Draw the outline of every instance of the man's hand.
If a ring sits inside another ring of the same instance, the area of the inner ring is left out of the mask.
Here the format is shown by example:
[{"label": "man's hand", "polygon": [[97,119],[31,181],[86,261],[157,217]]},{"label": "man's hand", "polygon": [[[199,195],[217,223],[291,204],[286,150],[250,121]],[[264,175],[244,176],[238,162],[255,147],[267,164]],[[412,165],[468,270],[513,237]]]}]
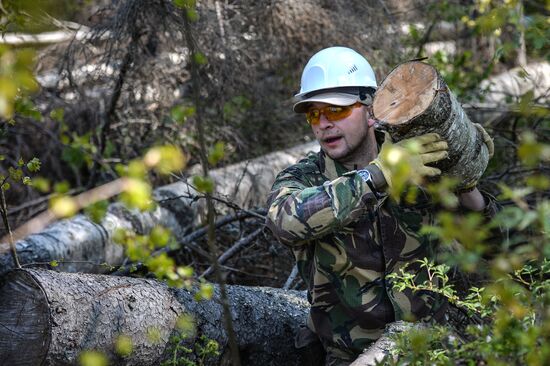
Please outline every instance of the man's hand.
[{"label": "man's hand", "polygon": [[486,206],[485,200],[480,192],[477,188],[475,188],[468,192],[458,194],[459,203],[463,207],[473,211],[482,211]]},{"label": "man's hand", "polygon": [[396,148],[401,151],[405,150],[404,154],[409,154],[410,158],[407,160],[411,166],[411,171],[422,176],[426,176],[433,177],[441,175],[440,169],[428,166],[425,164],[433,163],[444,159],[448,157],[448,145],[446,141],[441,138],[439,134],[435,133],[430,133],[393,143],[391,137],[388,132],[385,132],[385,139],[377,158],[371,162],[380,169],[390,190],[392,186],[392,167],[396,165],[396,161],[393,159],[391,150]]}]

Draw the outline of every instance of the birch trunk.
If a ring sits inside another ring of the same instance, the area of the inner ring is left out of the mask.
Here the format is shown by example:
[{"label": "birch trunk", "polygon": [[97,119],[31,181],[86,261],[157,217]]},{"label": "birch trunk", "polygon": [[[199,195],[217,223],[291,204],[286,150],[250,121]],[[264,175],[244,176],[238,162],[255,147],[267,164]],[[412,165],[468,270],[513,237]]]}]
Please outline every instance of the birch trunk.
[{"label": "birch trunk", "polygon": [[[227,351],[227,338],[223,325],[222,312],[217,288],[214,296],[215,300],[196,302],[189,291],[172,289],[154,280],[106,276],[102,275],[62,273],[44,270],[15,270],[4,276],[0,286],[0,363],[4,365],[78,365],[78,355],[83,351],[92,349],[102,352],[109,357],[111,364],[122,365],[157,365],[171,356],[166,350],[178,317],[183,314],[192,315],[196,323],[197,333],[219,342],[221,355],[208,364],[223,364]],[[299,325],[305,322],[308,306],[304,293],[270,288],[229,286],[228,293],[239,348],[244,365],[295,365],[300,361],[294,349],[294,335]],[[114,346],[116,339],[122,334],[132,337],[133,352],[124,358],[116,354]],[[152,340],[148,334],[153,329],[159,332],[158,340]],[[186,346],[192,348],[193,339],[184,340]]]},{"label": "birch trunk", "polygon": [[[64,260],[59,267],[60,271],[101,273],[106,267],[99,264],[117,265],[121,263],[124,257],[123,249],[111,239],[113,234],[118,228],[129,229],[139,234],[147,234],[154,226],[159,225],[169,228],[177,239],[182,237],[189,228],[198,221],[205,211],[204,200],[194,200],[198,193],[187,183],[183,181],[157,188],[154,193],[155,200],[160,203],[153,212],[130,211],[118,204],[111,205],[105,218],[98,225],[82,215],[54,223],[42,232],[34,234],[15,243],[21,264],[48,263],[53,260]],[[244,208],[265,205],[265,200],[277,173],[284,168],[290,165],[310,151],[318,149],[317,143],[308,143],[297,147],[273,153],[245,162],[235,164],[211,171],[211,175],[216,185],[215,195]],[[13,265],[8,244],[0,244],[0,274],[7,272]],[[217,211],[222,213],[227,207],[218,206]]]},{"label": "birch trunk", "polygon": [[422,62],[412,61],[401,64],[395,68],[384,80],[377,91],[374,99],[373,110],[375,118],[379,120],[378,128],[388,131],[392,137],[396,141],[431,132],[435,132],[442,136],[449,144],[449,157],[432,165],[442,170],[445,175],[458,178],[464,186],[474,182],[480,178],[488,164],[489,156],[488,150],[481,136],[462,108],[454,95],[449,89],[442,78],[432,66]]}]

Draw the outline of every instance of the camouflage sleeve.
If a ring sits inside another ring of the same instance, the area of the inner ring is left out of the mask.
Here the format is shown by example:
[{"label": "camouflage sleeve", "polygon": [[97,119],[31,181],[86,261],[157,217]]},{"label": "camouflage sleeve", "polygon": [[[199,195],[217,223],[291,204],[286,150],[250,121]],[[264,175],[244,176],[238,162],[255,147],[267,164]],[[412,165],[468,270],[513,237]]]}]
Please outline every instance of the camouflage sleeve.
[{"label": "camouflage sleeve", "polygon": [[380,203],[363,179],[353,171],[349,172],[338,178],[318,186],[311,185],[305,177],[300,177],[284,171],[277,176],[268,199],[268,212],[266,225],[282,243],[291,246],[300,245],[307,241],[321,237],[356,220],[362,215]]}]

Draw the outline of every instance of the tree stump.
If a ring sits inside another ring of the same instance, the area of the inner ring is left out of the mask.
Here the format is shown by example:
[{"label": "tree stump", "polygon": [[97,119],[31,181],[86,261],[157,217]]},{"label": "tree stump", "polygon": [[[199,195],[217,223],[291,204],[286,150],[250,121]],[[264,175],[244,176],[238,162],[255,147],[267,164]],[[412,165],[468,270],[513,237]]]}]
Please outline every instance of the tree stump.
[{"label": "tree stump", "polygon": [[377,128],[389,132],[394,141],[398,141],[430,132],[436,132],[446,140],[449,146],[449,157],[431,165],[440,169],[444,175],[457,178],[460,182],[461,187],[467,186],[477,181],[486,169],[489,159],[489,152],[481,134],[468,117],[457,100],[435,68],[429,64],[417,61],[410,61],[397,66],[384,80],[375,94],[373,105],[373,115],[378,120]]}]

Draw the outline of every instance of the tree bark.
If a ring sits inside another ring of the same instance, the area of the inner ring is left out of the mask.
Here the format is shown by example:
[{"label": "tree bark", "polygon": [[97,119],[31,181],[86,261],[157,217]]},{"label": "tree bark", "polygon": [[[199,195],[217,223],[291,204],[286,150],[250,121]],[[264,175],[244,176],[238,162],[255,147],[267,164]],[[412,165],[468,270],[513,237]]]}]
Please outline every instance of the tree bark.
[{"label": "tree bark", "polygon": [[[54,260],[59,261],[59,269],[63,271],[78,272],[104,272],[110,265],[114,266],[121,263],[124,257],[123,248],[112,240],[112,236],[118,228],[128,229],[140,234],[146,234],[157,225],[162,225],[170,229],[176,238],[181,237],[186,228],[190,225],[193,215],[188,207],[177,200],[171,200],[159,206],[152,212],[140,212],[136,210],[129,210],[117,203],[110,205],[108,212],[101,223],[95,223],[84,215],[78,215],[73,218],[59,221],[51,225],[43,231],[32,235],[15,243],[20,262],[23,266],[33,264],[45,265]],[[10,257],[5,244],[0,244],[0,274],[4,273],[13,267],[13,262]],[[158,192],[157,197],[166,199],[174,196],[168,192]]]},{"label": "tree bark", "polygon": [[[160,203],[153,212],[130,211],[118,203],[110,205],[107,215],[99,224],[93,222],[85,216],[79,215],[71,219],[56,222],[43,231],[32,235],[16,243],[16,248],[22,265],[34,263],[48,263],[53,260],[61,260],[59,270],[73,272],[102,272],[106,267],[98,264],[104,263],[115,266],[122,262],[124,255],[122,247],[112,241],[112,235],[119,228],[129,229],[139,234],[147,234],[155,225],[161,225],[170,229],[177,240],[182,238],[189,227],[197,222],[199,217],[205,214],[204,200],[195,200],[199,193],[186,182],[183,181],[157,188],[154,193],[155,200]],[[308,143],[297,147],[269,154],[252,160],[231,165],[211,171],[211,176],[216,184],[215,195],[241,207],[263,206],[276,174],[285,167],[293,163],[308,152],[317,148],[317,143]],[[0,243],[0,275],[14,267],[8,245]],[[228,208],[220,206],[217,211],[222,212]]]},{"label": "tree bark", "polygon": [[[227,356],[227,337],[222,322],[222,309],[219,303],[219,291],[216,287],[213,300],[196,302],[189,290],[173,289],[160,282],[153,280],[85,274],[60,273],[46,270],[23,269],[9,272],[0,283],[0,361],[6,365],[77,365],[79,353],[88,350],[97,350],[108,356],[113,365],[156,365],[173,356],[166,351],[178,317],[183,314],[193,315],[196,325],[196,336],[204,335],[219,342],[221,355],[211,360],[208,364],[221,364]],[[300,361],[294,349],[294,336],[299,325],[305,322],[308,306],[304,293],[270,288],[229,286],[228,291],[239,349],[245,365],[295,365]],[[116,354],[114,345],[117,338],[121,333],[132,338],[133,352],[125,357]],[[148,333],[155,328],[159,336],[157,340],[152,340]],[[194,339],[185,339],[184,344],[192,349]]]},{"label": "tree bark", "polygon": [[466,186],[479,180],[488,164],[489,156],[487,146],[483,143],[483,138],[474,125],[469,119],[454,95],[449,89],[442,78],[432,66],[418,61],[410,61],[397,66],[384,80],[377,91],[374,99],[373,108],[374,115],[378,121],[378,127],[389,132],[394,140],[398,141],[430,132],[436,132],[446,140],[449,146],[449,154],[448,158],[434,164],[438,168],[446,175],[457,178]]},{"label": "tree bark", "polygon": [[381,363],[384,358],[390,356],[392,350],[396,345],[393,337],[398,334],[426,328],[425,323],[413,323],[401,321],[399,321],[388,324],[382,336],[367,349],[354,361],[349,366],[375,366]]}]

